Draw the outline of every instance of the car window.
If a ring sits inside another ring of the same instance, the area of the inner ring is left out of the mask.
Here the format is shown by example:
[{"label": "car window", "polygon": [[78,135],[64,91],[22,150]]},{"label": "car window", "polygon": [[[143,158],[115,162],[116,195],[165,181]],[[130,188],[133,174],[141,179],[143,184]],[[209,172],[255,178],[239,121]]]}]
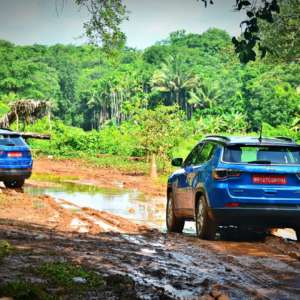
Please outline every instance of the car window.
[{"label": "car window", "polygon": [[198,144],[190,153],[186,159],[184,163],[184,166],[189,166],[194,165],[197,159],[197,157],[200,153],[203,146],[202,142],[201,144]]},{"label": "car window", "polygon": [[201,153],[198,154],[195,163],[195,165],[199,165],[209,160],[212,156],[214,152],[215,146],[215,144],[211,143],[206,143],[201,150]]},{"label": "car window", "polygon": [[211,143],[205,143],[204,145],[202,144],[197,145],[192,151],[187,158],[184,163],[184,166],[188,166],[199,165],[209,160],[211,157],[213,153],[215,148],[215,144]]},{"label": "car window", "polygon": [[272,164],[300,164],[300,148],[296,147],[269,146],[230,146],[225,148],[223,156],[223,160],[227,162],[244,163],[255,162],[259,163],[260,161],[262,162],[267,161]]}]

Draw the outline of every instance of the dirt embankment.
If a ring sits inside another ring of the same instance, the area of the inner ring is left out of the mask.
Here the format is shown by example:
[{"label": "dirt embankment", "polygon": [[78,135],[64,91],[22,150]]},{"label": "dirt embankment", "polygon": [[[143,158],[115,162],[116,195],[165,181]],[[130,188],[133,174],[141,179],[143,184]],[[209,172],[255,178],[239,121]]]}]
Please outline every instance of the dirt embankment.
[{"label": "dirt embankment", "polygon": [[82,160],[76,159],[57,160],[45,158],[39,158],[34,163],[34,173],[38,175],[41,174],[49,174],[59,176],[66,176],[79,178],[71,181],[76,182],[83,183],[105,188],[122,188],[134,190],[138,190],[146,194],[153,196],[160,196],[165,195],[166,186],[163,184],[158,184],[153,181],[147,176],[127,173],[111,168],[98,168],[88,164]]}]

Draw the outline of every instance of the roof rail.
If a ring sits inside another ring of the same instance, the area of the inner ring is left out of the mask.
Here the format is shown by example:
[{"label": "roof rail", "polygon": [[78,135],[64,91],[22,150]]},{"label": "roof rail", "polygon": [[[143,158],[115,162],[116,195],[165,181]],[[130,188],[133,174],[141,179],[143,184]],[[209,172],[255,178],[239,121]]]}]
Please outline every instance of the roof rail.
[{"label": "roof rail", "polygon": [[13,130],[8,128],[2,127],[0,127],[1,130],[13,131]]},{"label": "roof rail", "polygon": [[228,141],[230,141],[230,138],[226,137],[227,136],[217,135],[207,135],[206,138],[217,138],[222,139]]},{"label": "roof rail", "polygon": [[294,139],[287,137],[281,136],[277,136],[274,138],[286,141],[295,143]]}]

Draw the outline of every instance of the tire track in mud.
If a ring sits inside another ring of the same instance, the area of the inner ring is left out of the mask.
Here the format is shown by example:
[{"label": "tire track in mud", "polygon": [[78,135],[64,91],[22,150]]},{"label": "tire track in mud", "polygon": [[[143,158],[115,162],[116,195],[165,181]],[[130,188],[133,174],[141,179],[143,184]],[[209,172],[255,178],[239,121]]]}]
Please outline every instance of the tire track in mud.
[{"label": "tire track in mud", "polygon": [[[92,269],[107,274],[127,274],[135,280],[137,291],[142,299],[199,299],[199,296],[208,294],[215,288],[234,299],[300,299],[300,262],[284,253],[290,248],[299,249],[296,243],[283,243],[280,239],[272,238],[265,243],[243,243],[218,241],[214,242],[206,242],[191,236],[175,234],[163,234],[156,232],[139,234],[100,233],[96,235],[68,233],[59,233],[55,231],[46,231],[41,228],[25,228],[16,224],[1,224],[0,228],[1,238],[11,239],[19,243],[26,244],[35,249],[51,249],[77,263],[81,263],[88,266]],[[276,248],[277,243],[281,247],[281,251]]]},{"label": "tire track in mud", "polygon": [[[169,253],[167,252],[162,255],[162,259],[156,259],[154,265],[158,265],[158,269],[166,270],[163,285],[158,275],[158,286],[173,286],[173,293],[170,289],[166,291],[176,295],[184,294],[190,296],[203,292],[203,286],[207,280],[212,284],[220,284],[225,288],[238,288],[237,292],[230,291],[232,298],[241,299],[250,296],[254,296],[269,299],[295,299],[295,295],[300,296],[299,291],[296,286],[289,287],[284,285],[287,268],[286,260],[294,265],[289,271],[291,277],[299,279],[299,273],[300,267],[298,262],[290,258],[285,256],[283,262],[277,259],[270,258],[267,262],[271,264],[273,268],[269,268],[264,258],[247,256],[232,257],[231,261],[226,259],[228,254],[222,254],[214,252],[208,250],[207,243],[203,242],[187,241],[184,236],[181,241],[176,237],[176,243],[184,243],[184,253],[190,251],[189,255],[182,254],[182,249],[178,251],[173,249]],[[177,275],[181,277],[181,284],[178,284],[173,277]],[[186,280],[190,281],[186,287],[183,283]],[[155,272],[143,272],[152,275],[156,275]],[[268,248],[269,253],[274,251]],[[263,244],[257,244],[258,248]],[[244,259],[249,263],[243,263]],[[190,263],[194,264],[191,268]]]},{"label": "tire track in mud", "polygon": [[[245,256],[240,259],[232,256],[227,260],[229,253],[218,253],[207,243],[189,237],[173,235],[167,236],[163,235],[153,236],[135,236],[121,235],[116,238],[119,242],[118,247],[102,248],[101,255],[104,262],[108,261],[110,266],[114,271],[129,274],[140,286],[151,286],[162,291],[173,299],[196,299],[200,295],[207,292],[215,286],[224,292],[230,295],[232,299],[296,299],[300,296],[299,291],[292,286],[284,286],[285,281],[281,284],[277,284],[285,278],[278,278],[272,274],[273,269],[267,270],[265,263],[257,265],[258,257],[251,257]],[[290,271],[290,277],[299,278],[299,265],[295,260],[286,257],[294,266]],[[243,264],[242,259],[247,259],[249,263]],[[283,272],[283,267],[276,271]],[[276,262],[272,261],[272,265],[276,266]]]},{"label": "tire track in mud", "polygon": [[[32,199],[25,194],[14,193],[5,191],[5,196],[12,199],[3,207],[4,211],[3,218],[7,218],[8,212],[11,219],[0,224],[0,239],[4,238],[33,249],[50,249],[56,252],[57,257],[64,256],[73,261],[87,265],[92,269],[105,274],[118,274],[129,275],[135,280],[138,293],[142,299],[197,299],[202,295],[208,295],[212,289],[217,289],[235,299],[300,299],[300,248],[299,244],[274,237],[268,238],[266,242],[240,242],[218,241],[211,242],[200,240],[193,236],[185,234],[164,234],[154,230],[144,230],[138,225],[133,224],[126,219],[109,214],[88,209],[82,209],[78,211],[68,211],[49,197],[43,197]],[[76,231],[70,231],[68,227],[74,217],[78,217],[82,222],[86,222],[90,228],[89,232],[81,234]],[[22,213],[30,211],[34,218],[29,220],[28,216],[18,215],[19,221],[12,222],[17,202]],[[95,222],[95,218],[102,220],[107,224],[109,231],[120,231],[118,232],[103,232]],[[119,233],[127,229],[128,234]],[[35,205],[43,203],[40,208]],[[53,212],[59,215],[54,218]],[[9,270],[4,271],[10,275]]]}]

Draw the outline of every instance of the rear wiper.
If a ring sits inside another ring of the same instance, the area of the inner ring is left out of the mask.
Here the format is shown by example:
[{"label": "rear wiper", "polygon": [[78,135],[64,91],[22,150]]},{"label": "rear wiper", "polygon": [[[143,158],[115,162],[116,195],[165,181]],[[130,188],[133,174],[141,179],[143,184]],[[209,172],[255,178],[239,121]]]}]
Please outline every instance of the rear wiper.
[{"label": "rear wiper", "polygon": [[267,160],[257,160],[248,162],[250,164],[271,164],[271,161]]}]

